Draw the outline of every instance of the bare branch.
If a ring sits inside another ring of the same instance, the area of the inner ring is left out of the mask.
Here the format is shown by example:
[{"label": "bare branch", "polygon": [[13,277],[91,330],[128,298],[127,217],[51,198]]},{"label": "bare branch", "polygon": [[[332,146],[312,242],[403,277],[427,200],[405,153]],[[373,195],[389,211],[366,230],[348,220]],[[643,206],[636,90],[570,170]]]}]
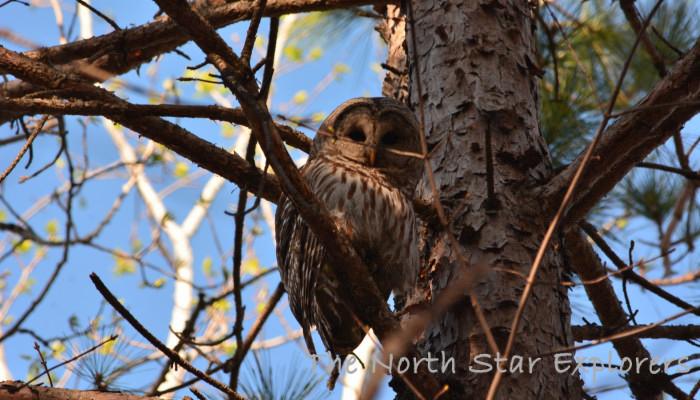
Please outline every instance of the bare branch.
[{"label": "bare branch", "polygon": [[[627,316],[622,308],[609,280],[605,279],[596,284],[585,286],[585,290],[595,309],[603,326],[609,329],[624,330],[629,328]],[[566,236],[566,251],[573,255],[572,258],[577,260],[572,266],[581,279],[589,281],[605,276],[606,272],[598,257],[583,236],[576,230],[570,230]],[[661,389],[676,398],[685,399],[686,395],[674,385],[665,373],[651,374],[648,370],[640,369],[640,371],[631,371],[626,377],[630,384],[630,388],[637,398],[644,399],[657,398]],[[621,357],[635,357],[651,359],[649,353],[638,338],[627,336],[613,341],[613,346]]]},{"label": "bare branch", "polygon": [[[66,205],[64,209],[65,215],[65,222],[64,233],[65,241],[62,248],[61,258],[56,264],[52,272],[39,293],[26,309],[9,328],[6,329],[4,333],[0,334],[0,343],[17,332],[24,322],[38,307],[42,302],[60,274],[67,262],[70,249],[71,233],[73,226],[73,219],[72,210],[76,184],[72,159],[67,151],[68,180],[69,184],[67,191]],[[65,134],[65,127],[62,119],[59,119],[59,125],[62,137]]]},{"label": "bare branch", "polygon": [[[197,105],[165,104],[155,105],[145,104],[117,103],[99,100],[63,99],[6,99],[0,97],[0,109],[26,114],[45,113],[60,115],[68,114],[73,115],[105,116],[112,117],[128,117],[133,118],[150,116],[204,118],[229,122],[237,125],[248,126],[249,124],[242,111],[238,108],[233,109],[214,105]],[[308,153],[311,143],[310,139],[302,133],[286,125],[276,124],[276,128],[285,142],[291,146]]]},{"label": "bare branch", "polygon": [[649,38],[649,37],[642,27],[642,21],[637,8],[635,5],[634,0],[620,0],[619,3],[631,27],[632,27],[636,34],[641,36],[641,42],[643,47],[651,59],[654,66],[657,70],[660,76],[665,76],[667,72],[663,58]]},{"label": "bare branch", "polygon": [[[30,58],[47,62],[53,65],[59,65],[78,62],[106,72],[102,78],[91,77],[99,82],[112,76],[123,74],[160,55],[171,51],[191,40],[188,35],[167,17],[163,16],[150,23],[92,38],[57,46],[49,47],[24,53]],[[267,17],[276,17],[287,14],[314,11],[320,11],[372,4],[385,4],[387,0],[270,0],[266,6],[263,15]],[[209,23],[218,28],[243,20],[250,19],[254,10],[249,1],[236,1],[213,8],[208,8],[200,10]],[[6,97],[21,97],[37,89],[28,82],[13,81],[6,84],[0,84],[0,93]],[[14,118],[15,114],[11,114],[0,112],[0,124]]]},{"label": "bare branch", "polygon": [[76,0],[79,4],[86,8],[98,16],[110,25],[116,31],[121,31],[121,28],[117,25],[115,21],[108,17],[103,13],[85,1],[83,0]]},{"label": "bare branch", "polygon": [[[264,173],[236,154],[232,154],[176,125],[156,117],[121,117],[114,116],[113,120],[168,148],[189,159],[200,166],[225,178],[272,202],[276,202],[279,196],[279,186],[275,177]],[[66,74],[22,55],[0,47],[0,68],[7,71],[20,78],[48,88],[71,90],[82,93],[90,97],[101,99],[119,104],[129,104],[105,90],[96,87],[73,75]],[[259,184],[264,180],[265,184]]]},{"label": "bare branch", "polygon": [[42,129],[49,116],[47,115],[42,118],[39,124],[35,127],[34,131],[28,136],[26,141],[24,145],[20,150],[15,158],[5,170],[0,177],[0,183],[2,183],[5,179],[16,166],[29,148],[31,147],[33,142]]},{"label": "bare branch", "polygon": [[677,285],[700,280],[700,270],[696,270],[678,276],[659,279],[651,280],[651,283],[662,286]]},{"label": "bare branch", "polygon": [[[628,266],[608,245],[592,225],[584,222],[580,224],[581,228],[613,263],[622,273],[623,278],[628,279],[633,282],[682,309],[688,309],[693,307],[692,305],[652,283],[645,278],[628,268]],[[696,311],[696,315],[700,315],[700,311]]]},{"label": "bare branch", "polygon": [[214,379],[204,372],[195,367],[177,353],[173,351],[161,342],[140,323],[119,301],[109,290],[95,273],[91,273],[90,278],[97,289],[112,307],[140,334],[172,361],[227,395],[231,398],[239,400],[244,400],[244,398],[224,384]]},{"label": "bare branch", "polygon": [[[664,339],[684,340],[691,339],[696,339],[700,338],[700,325],[684,325],[656,326],[652,328],[644,325],[638,325],[639,328],[645,327],[645,330],[633,336],[641,338]],[[600,339],[614,333],[605,327],[596,325],[586,325],[584,326],[573,326],[572,331],[576,341],[584,341]]]},{"label": "bare branch", "polygon": [[64,389],[60,388],[51,388],[38,386],[24,387],[20,390],[21,382],[11,381],[0,382],[0,400],[33,400],[37,399],[52,400],[81,400],[85,399],[104,400],[159,400],[155,397],[147,397],[117,392],[108,392]]}]

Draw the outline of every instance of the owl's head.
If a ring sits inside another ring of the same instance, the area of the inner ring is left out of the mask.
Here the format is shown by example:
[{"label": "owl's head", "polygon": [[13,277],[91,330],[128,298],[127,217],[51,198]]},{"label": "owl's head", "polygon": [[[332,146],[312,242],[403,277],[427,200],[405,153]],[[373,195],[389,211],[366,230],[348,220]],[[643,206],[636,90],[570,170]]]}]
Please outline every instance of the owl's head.
[{"label": "owl's head", "polygon": [[335,160],[357,164],[380,171],[402,190],[412,193],[423,173],[423,162],[421,158],[419,125],[413,113],[408,107],[394,99],[382,97],[374,98],[357,98],[346,101],[334,110],[321,125],[313,141],[311,157],[322,155]]}]

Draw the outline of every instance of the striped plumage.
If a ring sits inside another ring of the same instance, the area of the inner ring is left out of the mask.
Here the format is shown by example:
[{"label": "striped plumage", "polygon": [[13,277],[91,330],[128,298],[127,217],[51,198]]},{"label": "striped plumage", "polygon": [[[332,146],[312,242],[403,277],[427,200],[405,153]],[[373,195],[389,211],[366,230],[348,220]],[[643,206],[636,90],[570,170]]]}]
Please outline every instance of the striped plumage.
[{"label": "striped plumage", "polygon": [[[380,98],[361,98],[348,101],[335,110],[322,125],[316,136],[309,160],[301,171],[313,191],[337,220],[341,229],[348,234],[382,293],[387,299],[391,291],[403,296],[414,285],[418,269],[418,252],[414,213],[410,202],[421,172],[422,160],[408,153],[418,153],[418,130],[416,121],[409,109],[392,99]],[[346,357],[364,338],[364,330],[337,295],[340,283],[334,276],[324,248],[299,215],[291,202],[284,195],[279,203],[276,216],[277,257],[283,282],[287,291],[292,312],[302,327],[309,351],[315,353],[309,331],[315,325],[324,344],[332,356]]]}]

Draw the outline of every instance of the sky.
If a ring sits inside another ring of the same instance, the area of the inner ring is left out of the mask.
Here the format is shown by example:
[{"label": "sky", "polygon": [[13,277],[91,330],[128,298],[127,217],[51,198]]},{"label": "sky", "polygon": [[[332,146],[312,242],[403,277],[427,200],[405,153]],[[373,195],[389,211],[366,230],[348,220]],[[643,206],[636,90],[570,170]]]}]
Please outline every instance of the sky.
[{"label": "sky", "polygon": [[[310,117],[317,113],[328,114],[335,106],[352,97],[380,95],[382,74],[377,65],[384,61],[385,52],[371,28],[360,26],[343,31],[342,40],[309,40],[298,47],[320,48],[321,55],[305,52],[301,59],[313,61],[298,64],[286,58],[276,78],[271,103],[272,112]],[[162,339],[167,335],[172,285],[168,280],[161,289],[142,288],[139,273],[118,276],[114,272],[115,260],[113,256],[85,247],[75,247],[59,279],[40,307],[26,323],[46,337],[59,336],[70,332],[68,319],[74,316],[84,325],[99,311],[101,298],[87,278],[90,272],[96,272],[139,319]],[[25,170],[23,161],[0,189],[21,214],[46,196],[57,183],[65,181],[64,170],[52,168],[30,182],[19,184],[18,178],[31,172],[52,159],[58,148],[56,138],[40,136],[35,143],[33,164]],[[223,212],[234,209],[238,194],[233,184],[227,182],[211,206],[211,219],[192,239],[196,281],[206,282],[201,266],[207,258],[214,259],[215,268],[230,266],[230,258],[220,259],[211,231],[216,230],[219,241],[228,249],[233,240],[233,220]],[[58,30],[48,1],[38,1],[41,6],[25,7],[16,3],[0,9],[0,28],[7,29],[39,45],[54,45],[58,43]],[[110,207],[124,180],[124,173],[92,181],[82,191],[77,202],[76,223],[82,234],[92,229]],[[149,225],[142,221],[146,211],[133,191],[113,219],[118,222],[106,226],[98,242],[114,248],[129,249],[134,235],[144,238],[149,236]],[[186,66],[196,64],[203,60],[202,54],[190,43],[181,48],[192,60],[170,53],[153,63],[157,68],[147,66],[121,77],[127,82],[162,90],[164,83],[183,75]],[[81,155],[84,131],[92,166],[106,165],[118,159],[115,148],[98,121],[84,128],[79,122],[89,119],[72,118],[69,124],[69,150]],[[124,28],[148,22],[157,10],[153,2],[139,0],[100,0],[93,3]],[[35,356],[32,337],[23,334],[6,341],[6,357],[15,378],[26,379],[28,367]],[[168,196],[164,202],[176,221],[181,221],[199,197],[201,187],[209,177],[208,173]],[[270,351],[268,362],[283,373],[311,366],[300,342],[292,342]],[[677,312],[675,308],[630,285],[630,293],[639,309],[638,322],[653,322]],[[58,249],[54,249],[33,273],[36,283],[28,295],[20,296],[9,312],[15,316],[25,309],[45,280],[60,256]],[[177,122],[206,139],[225,147],[231,146],[236,137],[226,137],[220,126],[211,122],[182,119]],[[651,353],[666,360],[697,352],[688,343],[662,340],[643,340]],[[243,293],[249,315],[245,326],[250,324],[260,300],[256,296],[262,291],[271,292],[279,280],[275,273]],[[269,230],[262,224],[262,238],[255,243],[252,253],[263,267],[275,266],[275,258]],[[594,313],[582,290],[573,290],[574,324],[583,324],[582,315],[591,320]],[[31,221],[38,229],[58,221],[59,233],[63,226],[62,213],[55,205],[33,216]],[[622,382],[616,373],[587,371],[582,374],[587,386],[616,385]],[[183,101],[209,105],[213,99],[196,92],[194,83],[176,82]],[[32,251],[20,257],[9,257],[0,263],[0,273],[11,271],[6,284],[11,287],[19,266],[30,261]],[[237,24],[219,31],[237,50],[248,24]],[[148,172],[158,190],[166,188],[173,180],[171,171],[155,167]],[[146,368],[130,375],[122,382],[126,386],[139,386],[138,381],[147,382],[157,370]],[[611,353],[613,362],[620,361],[608,344],[580,353],[606,361]],[[273,338],[285,332],[274,316],[262,333],[261,338]],[[673,288],[674,293],[695,303],[699,301],[696,286]],[[631,218],[631,230],[637,239],[653,235],[646,226]],[[700,137],[700,118],[696,117],[685,126],[684,137]],[[4,165],[15,156],[20,145],[0,147],[0,159]],[[147,103],[147,97],[118,89],[117,93],[135,102]],[[296,323],[289,312],[285,297],[278,308],[296,330]],[[101,20],[94,19],[95,35],[108,32],[112,29]],[[652,252],[641,244],[635,254],[639,257],[652,257]],[[1,37],[0,44],[14,50],[27,50]],[[0,139],[15,133],[6,125],[0,127]],[[615,243],[618,254],[627,254],[626,244]],[[0,238],[0,253],[7,251],[8,239]],[[618,394],[600,393],[598,399],[620,398]],[[72,2],[63,9],[69,21],[73,8]],[[163,267],[164,261],[155,255],[148,260]],[[694,318],[686,317],[674,323],[698,323]],[[144,144],[143,140],[131,134],[131,144]],[[392,398],[390,390],[385,388],[381,398]],[[339,399],[341,390],[337,389],[328,398]],[[161,276],[150,270],[148,278],[156,279]],[[335,70],[338,79],[324,79]],[[196,174],[196,166],[189,166],[188,174]],[[268,32],[265,20],[259,32]],[[619,281],[615,280],[617,293],[621,293]],[[144,341],[131,333],[131,340]],[[688,389],[694,382],[680,385]]]}]

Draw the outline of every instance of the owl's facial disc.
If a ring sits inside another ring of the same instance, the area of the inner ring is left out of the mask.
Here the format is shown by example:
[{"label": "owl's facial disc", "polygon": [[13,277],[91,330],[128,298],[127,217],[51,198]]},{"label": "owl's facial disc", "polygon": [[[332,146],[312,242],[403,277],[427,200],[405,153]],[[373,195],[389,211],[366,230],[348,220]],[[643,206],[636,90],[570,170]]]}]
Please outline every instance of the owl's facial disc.
[{"label": "owl's facial disc", "polygon": [[380,171],[402,188],[413,190],[422,173],[422,160],[414,155],[420,154],[420,140],[418,124],[410,109],[392,99],[382,98],[360,98],[350,100],[339,107],[324,121],[314,141],[312,156],[321,154],[358,164],[364,167]]}]

